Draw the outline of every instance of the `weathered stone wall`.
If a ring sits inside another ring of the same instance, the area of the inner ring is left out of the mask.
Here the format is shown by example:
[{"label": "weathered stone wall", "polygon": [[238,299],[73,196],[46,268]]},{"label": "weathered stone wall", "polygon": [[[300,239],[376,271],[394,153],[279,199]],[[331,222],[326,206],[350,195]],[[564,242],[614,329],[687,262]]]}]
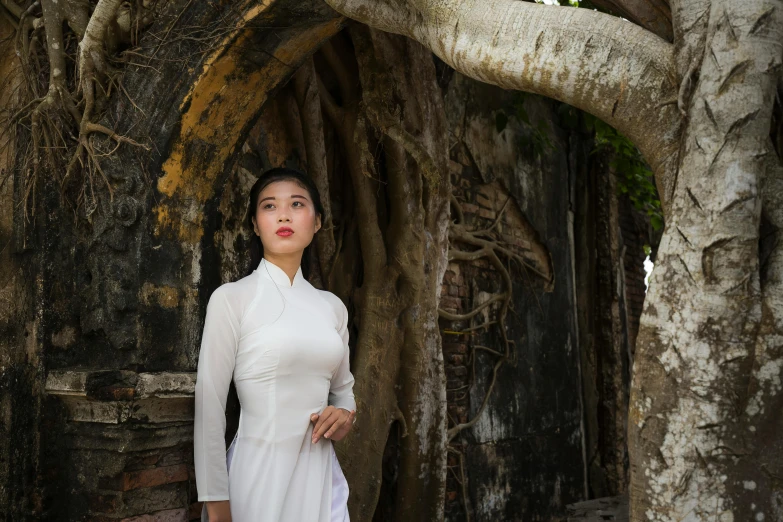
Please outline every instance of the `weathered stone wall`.
[{"label": "weathered stone wall", "polygon": [[[23,209],[16,205],[24,188],[11,175],[16,155],[20,153],[15,134],[6,129],[0,135],[0,351],[0,517],[34,512],[41,507],[41,497],[29,487],[36,482],[33,470],[38,463],[37,457],[40,445],[40,402],[43,367],[40,337],[45,318],[36,313],[37,303],[43,296],[37,269],[40,256],[32,247],[36,224],[30,214],[25,219]],[[23,78],[16,57],[11,25],[5,17],[0,17],[0,120],[4,120],[18,97],[18,90]],[[37,221],[38,227],[43,219],[39,214]],[[11,512],[11,505],[18,511]]]},{"label": "weathered stone wall", "polygon": [[[26,221],[20,209],[28,173],[14,168],[2,192],[0,271],[3,276],[2,338],[0,342],[0,518],[11,521],[44,520],[120,519],[148,513],[159,520],[185,517],[194,494],[191,474],[181,472],[192,461],[192,391],[179,379],[193,379],[206,301],[219,281],[200,271],[212,263],[212,234],[219,226],[213,206],[228,174],[235,145],[241,144],[265,102],[310,53],[341,28],[341,18],[321,1],[209,4],[176,0],[165,4],[146,37],[147,50],[157,46],[152,75],[144,64],[126,67],[122,86],[135,97],[119,95],[101,123],[149,147],[149,151],[125,145],[103,161],[102,169],[114,188],[112,198],[101,181],[94,184],[98,204],[88,198],[79,209],[79,218],[90,222],[79,229],[73,225],[73,210],[60,203],[59,173],[43,169],[34,192],[38,209],[36,220]],[[0,53],[0,72],[15,67],[14,43],[4,17],[0,17],[1,42],[12,50]],[[2,75],[0,110],[11,110],[14,75]],[[214,31],[211,38],[177,38],[179,29]],[[26,150],[12,147],[0,156],[0,168],[8,169],[14,156]],[[158,45],[159,37],[173,24],[174,45]],[[26,147],[30,140],[23,125],[15,143]],[[94,142],[101,152],[115,147],[98,137]],[[167,383],[151,389],[145,385],[149,378]]]},{"label": "weathered stone wall", "polygon": [[[483,85],[455,74],[446,97],[454,140],[452,168],[456,193],[468,222],[480,228],[492,223],[509,196],[511,200],[499,227],[503,244],[517,253],[540,273],[553,276],[553,283],[531,270],[512,269],[513,301],[506,320],[514,357],[500,368],[486,408],[474,426],[452,442],[463,454],[462,470],[458,453],[450,456],[448,520],[465,520],[465,505],[471,513],[471,520],[550,520],[564,513],[566,504],[584,497],[585,483],[582,444],[580,383],[573,268],[572,224],[569,215],[573,175],[569,163],[570,133],[559,127],[554,102]],[[474,416],[483,401],[497,357],[480,347],[504,351],[498,331],[494,327],[459,335],[444,334],[451,416],[461,423]],[[504,288],[499,273],[484,260],[470,263],[450,263],[443,289],[442,307],[463,314]],[[444,324],[445,330],[462,330],[494,318],[494,314],[481,314],[472,323]],[[530,124],[521,120],[523,110]]]},{"label": "weathered stone wall", "polygon": [[[545,273],[549,255],[555,272],[553,285],[532,273],[514,272],[513,311],[508,318],[508,336],[514,341],[515,363],[501,366],[487,406],[475,425],[452,443],[458,451],[450,454],[449,490],[446,503],[449,520],[464,520],[466,506],[473,520],[555,520],[565,515],[565,504],[582,499],[623,493],[627,482],[626,413],[632,354],[644,293],[643,243],[651,243],[648,221],[619,196],[607,153],[592,154],[593,141],[580,122],[560,116],[563,107],[550,100],[504,91],[455,75],[448,85],[447,99],[452,135],[452,183],[467,221],[478,227],[490,226],[508,197],[511,204],[498,227],[505,246],[523,256],[534,267]],[[468,323],[443,322],[449,394],[449,413],[456,423],[469,421],[480,408],[497,357],[481,347],[502,351],[501,338],[490,328],[459,335],[447,333],[466,329]],[[442,307],[453,313],[464,313],[503,289],[499,273],[485,261],[450,263],[442,288]],[[480,324],[493,317],[485,312],[470,324]]]}]

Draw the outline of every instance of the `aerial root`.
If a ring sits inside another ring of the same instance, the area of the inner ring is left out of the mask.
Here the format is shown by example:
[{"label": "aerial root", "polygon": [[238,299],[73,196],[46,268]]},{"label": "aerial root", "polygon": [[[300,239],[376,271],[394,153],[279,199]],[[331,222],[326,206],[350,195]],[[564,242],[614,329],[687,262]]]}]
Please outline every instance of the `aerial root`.
[{"label": "aerial root", "polygon": [[458,199],[452,195],[450,202],[458,219],[457,223],[452,222],[449,229],[450,245],[460,243],[477,247],[473,252],[449,247],[448,260],[473,261],[486,258],[494,268],[500,273],[504,288],[502,292],[495,294],[466,313],[456,314],[439,308],[439,317],[453,321],[470,320],[489,307],[496,303],[500,304],[494,320],[489,319],[476,327],[471,327],[455,333],[468,333],[497,324],[504,348],[502,352],[482,346],[472,345],[473,351],[469,354],[471,363],[473,381],[475,382],[475,366],[476,356],[475,351],[479,349],[498,357],[492,368],[492,374],[480,407],[473,418],[463,423],[456,423],[447,431],[447,441],[451,442],[460,432],[474,425],[485,409],[496,382],[499,369],[506,362],[515,363],[516,352],[512,348],[514,341],[508,338],[506,328],[506,319],[513,295],[510,269],[501,260],[502,255],[508,262],[515,261],[529,278],[529,271],[544,280],[547,285],[553,284],[553,276],[548,276],[532,265],[520,255],[500,245],[494,234],[508,206],[510,196],[506,200],[495,219],[488,227],[480,229],[470,228],[464,223],[464,217]]}]

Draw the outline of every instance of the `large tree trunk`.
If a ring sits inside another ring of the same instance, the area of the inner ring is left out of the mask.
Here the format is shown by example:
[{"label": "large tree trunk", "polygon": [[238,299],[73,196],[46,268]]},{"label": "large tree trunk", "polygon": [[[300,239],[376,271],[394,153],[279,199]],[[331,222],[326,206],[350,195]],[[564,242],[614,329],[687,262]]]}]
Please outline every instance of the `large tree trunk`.
[{"label": "large tree trunk", "polygon": [[345,15],[382,30],[402,34],[421,42],[445,62],[466,76],[502,87],[536,93],[562,101],[597,116],[618,129],[637,145],[658,177],[664,208],[671,192],[668,175],[676,164],[680,120],[677,114],[677,80],[674,68],[673,47],[660,37],[624,20],[588,9],[559,8],[515,0],[411,0],[399,3],[388,0],[325,0],[329,5]]},{"label": "large tree trunk", "polygon": [[[437,520],[443,517],[446,471],[446,423],[445,378],[437,313],[440,284],[446,267],[449,185],[446,167],[447,139],[445,115],[431,54],[416,42],[356,25],[349,31],[357,62],[341,60],[335,46],[327,45],[323,53],[338,81],[340,105],[322,85],[321,94],[324,108],[338,134],[352,180],[364,276],[354,295],[359,309],[359,334],[354,367],[356,377],[357,423],[349,450],[338,449],[352,487],[351,514],[356,520],[371,520],[375,512],[382,480],[382,460],[390,429],[400,429],[402,435],[397,487],[396,516],[406,520]],[[370,143],[378,140],[385,155],[378,172]],[[362,93],[351,73],[356,68]]]},{"label": "large tree trunk", "polygon": [[[397,5],[385,0],[326,0],[338,11],[377,27],[417,39],[463,74],[498,85],[544,94],[572,104],[611,123],[636,143],[654,170],[667,224],[642,318],[632,388],[630,434],[632,520],[781,519],[783,460],[780,410],[783,405],[781,335],[780,246],[766,237],[760,252],[760,228],[780,234],[780,157],[768,142],[773,104],[783,68],[783,7],[773,0],[671,2],[674,42],[672,46],[636,26],[588,10],[553,7],[503,0],[482,3],[416,0]],[[613,2],[639,14],[632,1]]]},{"label": "large tree trunk", "polygon": [[771,114],[781,66],[783,34],[783,9],[778,1],[701,2],[703,23],[680,29],[701,32],[704,40],[692,57],[698,64],[698,79],[690,103],[673,198],[641,322],[630,409],[632,520],[781,520],[781,475],[783,471],[781,370],[783,365],[780,245],[774,244],[766,270],[761,271],[759,245],[762,210],[780,234],[780,160],[769,142]]}]

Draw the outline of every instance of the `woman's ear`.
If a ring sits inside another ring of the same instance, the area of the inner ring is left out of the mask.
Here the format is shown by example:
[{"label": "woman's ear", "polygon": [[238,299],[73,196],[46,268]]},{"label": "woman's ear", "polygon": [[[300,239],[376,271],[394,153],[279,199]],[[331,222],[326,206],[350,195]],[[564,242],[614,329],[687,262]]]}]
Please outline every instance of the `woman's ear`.
[{"label": "woman's ear", "polygon": [[320,215],[316,215],[316,221],[315,232],[317,232],[321,227],[321,217]]}]

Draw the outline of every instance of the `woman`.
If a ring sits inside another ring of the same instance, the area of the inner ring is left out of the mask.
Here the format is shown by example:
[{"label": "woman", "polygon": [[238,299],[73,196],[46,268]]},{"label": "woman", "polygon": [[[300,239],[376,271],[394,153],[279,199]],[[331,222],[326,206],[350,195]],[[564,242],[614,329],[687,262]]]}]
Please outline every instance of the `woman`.
[{"label": "woman", "polygon": [[[343,439],[351,430],[355,417],[354,380],[349,368],[348,313],[343,301],[332,293],[314,288],[303,275],[302,260],[309,275],[307,251],[315,233],[320,229],[323,210],[317,189],[307,175],[292,169],[278,168],[265,172],[251,189],[247,224],[254,230],[250,274],[237,281],[223,284],[212,293],[208,303],[198,363],[195,398],[194,453],[198,501],[203,501],[202,520],[213,522],[348,522],[347,505],[348,489],[331,442]],[[227,452],[225,442],[225,409],[227,393],[233,378],[241,406],[238,431]]]}]

